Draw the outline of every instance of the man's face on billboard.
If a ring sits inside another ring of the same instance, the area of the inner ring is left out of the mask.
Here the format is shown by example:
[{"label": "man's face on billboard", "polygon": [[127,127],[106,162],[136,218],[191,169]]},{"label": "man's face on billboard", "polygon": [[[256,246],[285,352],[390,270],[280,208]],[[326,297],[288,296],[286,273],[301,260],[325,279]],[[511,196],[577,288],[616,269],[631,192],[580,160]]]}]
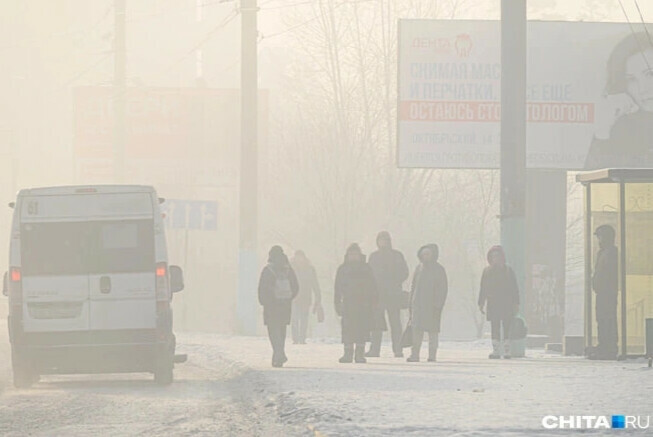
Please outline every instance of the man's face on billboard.
[{"label": "man's face on billboard", "polygon": [[628,93],[633,99],[640,109],[649,112],[653,112],[653,49],[647,49],[643,53],[639,52],[631,56],[626,63],[626,73],[627,89]]}]

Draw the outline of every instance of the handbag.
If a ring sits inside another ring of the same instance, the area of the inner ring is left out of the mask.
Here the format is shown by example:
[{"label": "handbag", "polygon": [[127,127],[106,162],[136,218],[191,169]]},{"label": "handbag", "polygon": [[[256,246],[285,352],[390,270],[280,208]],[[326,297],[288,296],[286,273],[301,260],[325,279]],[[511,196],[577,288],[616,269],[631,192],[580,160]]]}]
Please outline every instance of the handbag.
[{"label": "handbag", "polygon": [[526,324],[524,319],[520,316],[515,316],[512,322],[510,332],[510,340],[521,340],[526,338],[528,334],[528,328]]}]

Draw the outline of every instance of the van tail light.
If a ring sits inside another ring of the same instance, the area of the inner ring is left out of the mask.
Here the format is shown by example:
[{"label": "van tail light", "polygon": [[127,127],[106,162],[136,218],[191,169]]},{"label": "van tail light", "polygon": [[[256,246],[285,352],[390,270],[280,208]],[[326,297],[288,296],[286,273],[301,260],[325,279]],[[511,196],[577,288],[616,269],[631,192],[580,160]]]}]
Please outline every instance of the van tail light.
[{"label": "van tail light", "polygon": [[22,278],[22,276],[20,268],[14,267],[10,269],[11,275],[11,282],[17,283],[21,282]]},{"label": "van tail light", "polygon": [[156,269],[156,276],[159,277],[165,277],[167,272],[167,267],[166,263],[158,263]]},{"label": "van tail light", "polygon": [[9,271],[9,279],[8,290],[10,298],[16,299],[15,303],[20,303],[22,299],[22,273],[20,267],[11,267]]},{"label": "van tail light", "polygon": [[169,285],[168,268],[167,263],[157,263],[155,275],[156,283],[156,296],[157,332],[157,340],[164,340],[169,337],[172,327],[172,316],[170,304],[171,296]]},{"label": "van tail light", "polygon": [[156,263],[156,296],[157,300],[169,300],[170,293],[169,292],[169,285],[167,263]]}]

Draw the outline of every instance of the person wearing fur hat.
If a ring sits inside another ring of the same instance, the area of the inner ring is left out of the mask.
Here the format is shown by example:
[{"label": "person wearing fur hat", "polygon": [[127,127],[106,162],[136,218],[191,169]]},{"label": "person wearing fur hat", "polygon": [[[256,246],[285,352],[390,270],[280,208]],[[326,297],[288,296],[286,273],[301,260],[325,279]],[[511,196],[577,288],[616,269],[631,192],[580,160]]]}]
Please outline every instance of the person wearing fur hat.
[{"label": "person wearing fur hat", "polygon": [[373,318],[373,309],[378,299],[377,290],[372,270],[366,262],[365,257],[357,244],[351,244],[347,250],[343,264],[338,268],[335,280],[334,301],[336,313],[341,317],[342,335],[342,341],[344,345],[344,356],[338,360],[342,363],[350,363],[354,360],[358,363],[365,363],[365,343],[369,341]]},{"label": "person wearing fur hat", "polygon": [[[480,291],[478,303],[480,311],[487,315],[487,320],[491,323],[492,343],[493,351],[488,358],[495,359],[501,358],[502,354],[504,358],[510,358],[510,331],[511,323],[518,311],[520,302],[518,285],[514,271],[507,265],[504,251],[501,246],[493,246],[487,254],[488,265],[483,272],[481,280]],[[500,332],[503,327],[503,338]]]},{"label": "person wearing fur hat", "polygon": [[273,350],[272,367],[281,367],[288,360],[285,351],[286,330],[291,321],[292,300],[297,296],[299,288],[297,279],[287,257],[280,246],[273,246],[269,252],[268,264],[264,268],[261,273],[258,290],[259,301],[264,310],[264,323],[267,327],[270,341]]},{"label": "person wearing fur hat", "polygon": [[429,349],[428,362],[435,362],[438,346],[442,312],[448,293],[448,282],[445,268],[438,262],[439,254],[439,247],[435,244],[429,244],[421,248],[418,252],[418,258],[420,262],[414,273],[411,288],[411,315],[410,324],[413,330],[413,341],[411,354],[406,361],[411,362],[420,362],[420,351],[425,332],[429,333]]}]

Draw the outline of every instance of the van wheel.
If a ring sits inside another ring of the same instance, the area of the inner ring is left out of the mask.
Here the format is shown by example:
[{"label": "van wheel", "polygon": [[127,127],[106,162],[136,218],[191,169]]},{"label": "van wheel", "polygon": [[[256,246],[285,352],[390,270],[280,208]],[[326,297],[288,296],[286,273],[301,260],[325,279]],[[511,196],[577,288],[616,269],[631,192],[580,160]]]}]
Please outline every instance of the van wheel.
[{"label": "van wheel", "polygon": [[172,384],[174,379],[173,370],[173,365],[172,360],[168,362],[162,363],[157,364],[157,367],[154,372],[154,379],[155,383],[162,386],[166,386]]},{"label": "van wheel", "polygon": [[40,378],[32,371],[30,363],[20,353],[13,349],[12,354],[12,360],[13,382],[15,387],[19,389],[23,389],[31,387]]}]

